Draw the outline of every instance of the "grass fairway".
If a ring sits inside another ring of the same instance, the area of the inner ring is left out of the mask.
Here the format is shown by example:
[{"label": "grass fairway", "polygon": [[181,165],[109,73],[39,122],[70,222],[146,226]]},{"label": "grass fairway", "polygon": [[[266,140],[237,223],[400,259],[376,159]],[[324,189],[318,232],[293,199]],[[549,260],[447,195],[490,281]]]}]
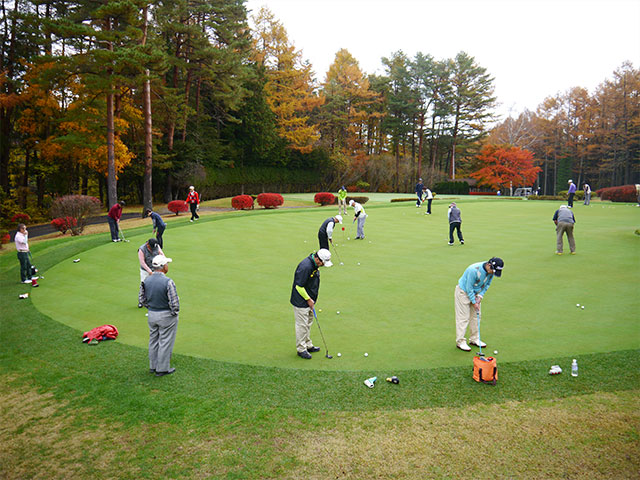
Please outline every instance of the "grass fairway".
[{"label": "grass fairway", "polygon": [[[638,323],[640,264],[640,210],[627,205],[595,204],[590,208],[575,205],[577,256],[556,256],[552,219],[557,203],[460,198],[466,246],[446,246],[446,199],[434,201],[434,215],[426,216],[409,202],[389,205],[387,196],[371,196],[364,242],[336,240],[344,265],[321,270],[320,321],[334,359],[299,360],[295,355],[292,311],[288,301],[295,265],[317,245],[317,227],[334,211],[325,207],[220,214],[190,225],[186,219],[171,222],[165,235],[166,253],[174,259],[170,273],[178,286],[182,307],[173,363],[178,369],[175,375],[159,378],[147,374],[146,317],[136,306],[137,272],[135,250],[149,236],[149,227],[126,230],[130,244],[107,244],[108,234],[34,242],[34,258],[46,277],[28,300],[17,299],[28,287],[18,284],[18,263],[13,252],[0,258],[0,479],[171,478],[283,479],[460,478],[482,472],[494,478],[636,478],[640,467],[640,330]],[[466,266],[494,255],[505,258],[504,275],[493,282],[484,302],[483,337],[498,353],[500,380],[494,388],[471,380],[471,356],[454,348],[452,288]],[[81,331],[110,322],[120,329],[119,340],[92,347],[80,343]],[[570,360],[578,357],[580,377],[568,376]],[[366,389],[362,381],[375,374],[379,379],[375,389]],[[549,377],[548,367],[558,362],[566,372]],[[398,374],[401,385],[386,384],[384,376]],[[322,345],[314,325],[314,343]]]},{"label": "grass fairway", "polygon": [[[288,301],[294,269],[299,261],[317,247],[316,229],[334,210],[329,208],[302,209],[222,216],[201,223],[172,225],[165,235],[165,253],[174,259],[169,272],[177,284],[182,306],[176,353],[252,365],[327,370],[358,370],[393,371],[469,364],[469,357],[454,348],[453,288],[467,265],[498,255],[505,260],[504,277],[494,280],[483,304],[482,336],[501,361],[520,361],[636,348],[640,342],[634,315],[640,305],[637,294],[638,238],[633,233],[633,221],[639,213],[632,208],[576,208],[578,255],[556,257],[553,222],[554,203],[528,201],[462,201],[464,245],[447,246],[446,205],[438,204],[430,217],[407,202],[369,207],[365,241],[355,241],[355,228],[349,220],[335,235],[338,255],[334,255],[335,267],[321,270],[322,281],[317,313],[331,352],[343,355],[329,362],[320,355],[308,363],[296,357],[292,311]],[[108,243],[79,255],[80,262],[63,261],[47,272],[46,287],[33,292],[34,305],[42,312],[78,330],[87,331],[105,318],[120,328],[120,342],[145,348],[149,337],[143,310],[136,309],[138,276],[136,251],[149,235],[133,236],[128,244]],[[321,337],[314,328],[315,344],[322,346]]]}]

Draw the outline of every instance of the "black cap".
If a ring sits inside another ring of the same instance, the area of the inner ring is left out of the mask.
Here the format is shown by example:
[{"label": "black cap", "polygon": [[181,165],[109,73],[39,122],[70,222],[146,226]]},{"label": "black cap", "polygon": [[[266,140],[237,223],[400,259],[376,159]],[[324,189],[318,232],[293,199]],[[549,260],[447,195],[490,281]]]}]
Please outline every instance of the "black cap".
[{"label": "black cap", "polygon": [[492,267],[494,271],[495,276],[500,277],[502,273],[502,270],[504,266],[504,263],[502,259],[498,257],[492,257],[488,262]]},{"label": "black cap", "polygon": [[148,245],[152,248],[155,248],[158,244],[158,242],[156,238],[151,238],[147,241]]}]

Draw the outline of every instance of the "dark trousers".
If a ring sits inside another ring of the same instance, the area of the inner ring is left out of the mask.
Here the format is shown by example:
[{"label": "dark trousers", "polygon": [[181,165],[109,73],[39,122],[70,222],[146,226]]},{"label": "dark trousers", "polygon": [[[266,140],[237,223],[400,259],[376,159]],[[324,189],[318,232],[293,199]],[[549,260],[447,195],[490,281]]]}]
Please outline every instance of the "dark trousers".
[{"label": "dark trousers", "polygon": [[30,280],[32,276],[32,267],[30,261],[28,252],[17,252],[17,256],[19,260],[20,264],[20,268],[21,282],[23,282],[26,280]]},{"label": "dark trousers", "polygon": [[162,247],[163,249],[163,240],[162,236],[166,228],[161,226],[156,229],[156,238],[161,249]]},{"label": "dark trousers", "polygon": [[117,240],[119,239],[118,228],[117,222],[113,218],[108,216],[107,218],[110,229],[111,235],[111,239],[113,240]]},{"label": "dark trousers", "polygon": [[449,239],[449,243],[453,243],[454,242],[453,235],[454,230],[457,230],[457,236],[459,241],[463,243],[463,237],[461,231],[461,222],[452,222],[451,224],[450,222]]},{"label": "dark trousers", "polygon": [[416,192],[417,198],[416,206],[420,206],[422,202],[422,192]]},{"label": "dark trousers", "polygon": [[197,204],[195,203],[190,203],[191,219],[192,220],[199,218],[199,216],[197,213]]},{"label": "dark trousers", "polygon": [[329,245],[328,236],[326,235],[318,234],[319,246],[320,249],[324,249],[322,248],[329,250]]},{"label": "dark trousers", "polygon": [[568,196],[568,205],[569,207],[573,207],[573,201],[575,193],[569,193]]},{"label": "dark trousers", "polygon": [[427,200],[428,204],[427,209],[427,213],[431,214],[431,209],[432,199],[429,199]]}]

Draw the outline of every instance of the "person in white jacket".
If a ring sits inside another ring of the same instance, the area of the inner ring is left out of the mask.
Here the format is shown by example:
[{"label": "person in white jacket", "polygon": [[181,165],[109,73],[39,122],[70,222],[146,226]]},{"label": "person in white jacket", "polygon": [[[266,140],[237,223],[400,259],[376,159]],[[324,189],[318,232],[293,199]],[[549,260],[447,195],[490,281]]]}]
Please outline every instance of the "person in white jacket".
[{"label": "person in white jacket", "polygon": [[424,188],[424,193],[423,197],[427,202],[427,207],[425,213],[427,215],[431,215],[431,206],[433,198],[433,194],[431,190],[427,187]]},{"label": "person in white jacket", "polygon": [[32,276],[32,266],[30,261],[28,239],[28,232],[25,224],[18,224],[18,230],[15,235],[14,240],[17,252],[17,256],[20,263],[20,270],[21,282],[26,284],[31,283],[33,278],[39,278]]},{"label": "person in white jacket", "polygon": [[365,239],[364,230],[364,226],[367,215],[362,205],[357,202],[350,200],[348,204],[354,208],[354,223],[357,219],[357,235],[354,239]]}]

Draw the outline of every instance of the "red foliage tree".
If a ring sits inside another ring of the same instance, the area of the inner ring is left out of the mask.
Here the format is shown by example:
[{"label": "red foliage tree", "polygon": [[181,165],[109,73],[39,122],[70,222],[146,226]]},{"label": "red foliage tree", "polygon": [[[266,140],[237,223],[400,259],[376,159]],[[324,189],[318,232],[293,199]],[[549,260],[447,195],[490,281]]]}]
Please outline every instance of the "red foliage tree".
[{"label": "red foliage tree", "polygon": [[334,194],[329,192],[320,192],[314,195],[314,203],[318,203],[322,206],[328,205],[332,205],[336,203],[336,198]]},{"label": "red foliage tree", "polygon": [[25,224],[31,220],[29,219],[31,219],[29,215],[24,213],[18,213],[14,215],[13,215],[11,219],[11,222],[16,224],[25,223]]},{"label": "red foliage tree", "polygon": [[239,195],[234,197],[233,196],[231,203],[233,208],[239,210],[244,210],[253,208],[253,198],[249,195]]},{"label": "red foliage tree", "polygon": [[284,199],[283,199],[282,195],[274,193],[262,193],[258,195],[257,200],[258,204],[264,208],[276,208],[284,203]]},{"label": "red foliage tree", "polygon": [[497,190],[498,189],[508,187],[512,181],[513,186],[524,186],[533,185],[541,169],[533,164],[533,153],[529,150],[513,147],[490,145],[485,145],[477,158],[480,168],[476,171],[470,174],[470,176],[479,180],[479,184],[487,186]]},{"label": "red foliage tree", "polygon": [[177,216],[181,212],[185,212],[189,210],[189,207],[186,201],[182,200],[174,200],[170,202],[169,202],[167,206],[168,210],[176,214]]},{"label": "red foliage tree", "polygon": [[76,218],[71,217],[67,216],[68,217],[62,217],[56,218],[52,220],[51,225],[63,234],[68,230],[70,230],[76,227],[78,223]]}]

